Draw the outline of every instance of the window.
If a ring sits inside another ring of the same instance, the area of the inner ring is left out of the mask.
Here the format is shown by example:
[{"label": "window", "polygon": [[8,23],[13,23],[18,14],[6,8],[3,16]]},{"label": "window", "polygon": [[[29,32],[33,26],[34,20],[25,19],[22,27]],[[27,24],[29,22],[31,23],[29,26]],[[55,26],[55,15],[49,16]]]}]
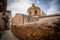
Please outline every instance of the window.
[{"label": "window", "polygon": [[32,16],[31,10],[30,12],[30,16]]},{"label": "window", "polygon": [[37,16],[37,12],[36,10],[34,16]]}]

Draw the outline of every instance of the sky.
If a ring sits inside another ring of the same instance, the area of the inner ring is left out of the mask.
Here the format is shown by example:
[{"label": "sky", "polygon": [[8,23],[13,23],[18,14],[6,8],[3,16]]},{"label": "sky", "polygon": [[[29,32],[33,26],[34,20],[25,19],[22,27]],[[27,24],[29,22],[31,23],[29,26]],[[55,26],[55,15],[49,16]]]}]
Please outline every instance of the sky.
[{"label": "sky", "polygon": [[56,13],[60,13],[60,0],[8,0],[7,3],[8,3],[7,6],[7,10],[11,10],[12,17],[13,15],[14,17],[16,13],[27,14],[27,12],[28,8],[32,6],[33,2],[36,6],[40,7],[40,9],[46,13],[48,15],[55,14]]}]

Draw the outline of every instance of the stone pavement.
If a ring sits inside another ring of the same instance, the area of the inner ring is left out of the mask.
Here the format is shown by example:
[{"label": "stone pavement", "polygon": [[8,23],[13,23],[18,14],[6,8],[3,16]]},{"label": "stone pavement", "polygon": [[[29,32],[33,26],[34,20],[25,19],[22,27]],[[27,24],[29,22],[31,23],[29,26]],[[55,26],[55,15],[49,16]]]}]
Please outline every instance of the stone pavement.
[{"label": "stone pavement", "polygon": [[8,30],[4,31],[4,33],[2,35],[0,40],[18,40],[18,38],[16,38],[10,30]]}]

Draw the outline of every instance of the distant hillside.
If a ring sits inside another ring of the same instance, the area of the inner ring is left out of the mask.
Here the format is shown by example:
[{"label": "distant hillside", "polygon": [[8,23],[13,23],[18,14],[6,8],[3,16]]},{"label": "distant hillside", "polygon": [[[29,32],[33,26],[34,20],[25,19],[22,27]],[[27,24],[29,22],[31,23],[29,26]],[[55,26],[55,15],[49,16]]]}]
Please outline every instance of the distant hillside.
[{"label": "distant hillside", "polygon": [[11,30],[15,36],[22,40],[60,40],[60,16],[52,16],[54,17],[50,17],[40,18],[39,21],[34,22],[30,23],[28,23],[20,25],[12,25]]}]

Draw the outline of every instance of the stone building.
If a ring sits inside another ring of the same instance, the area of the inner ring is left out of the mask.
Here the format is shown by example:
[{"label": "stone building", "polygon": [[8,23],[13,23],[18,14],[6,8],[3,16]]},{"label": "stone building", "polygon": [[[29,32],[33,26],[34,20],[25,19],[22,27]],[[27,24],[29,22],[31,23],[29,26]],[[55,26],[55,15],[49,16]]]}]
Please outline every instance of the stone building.
[{"label": "stone building", "polygon": [[24,14],[19,14],[17,13],[13,19],[12,17],[12,22],[11,20],[12,25],[19,24],[23,24],[24,21],[22,20],[24,20],[23,15]]},{"label": "stone building", "polygon": [[7,5],[7,0],[0,0],[0,12],[4,12],[3,13],[4,16],[6,11]]},{"label": "stone building", "polygon": [[5,14],[8,18],[9,21],[11,17],[12,17],[11,12],[10,10],[6,10]]},{"label": "stone building", "polygon": [[33,18],[28,16],[29,15],[25,15],[23,14],[17,13],[14,17],[14,19],[13,17],[11,21],[12,25],[18,25],[31,22],[35,21],[37,20]]},{"label": "stone building", "polygon": [[28,16],[31,16],[36,18],[41,16],[41,9],[38,7],[34,5],[36,4],[32,4],[32,7],[29,8],[27,12],[28,12]]},{"label": "stone building", "polygon": [[[5,15],[3,17],[3,12],[0,12],[0,28],[3,29],[7,28],[7,30],[10,26],[10,24],[11,12],[10,10],[6,10]],[[8,23],[5,22],[6,20],[7,22]],[[5,20],[5,21],[4,22],[4,20]]]},{"label": "stone building", "polygon": [[27,23],[38,21],[39,17],[47,15],[43,12],[41,13],[42,10],[37,6],[34,5],[36,4],[31,4],[33,5],[29,8],[28,9],[27,11],[28,15],[20,14],[22,13],[17,13],[14,17],[13,19],[12,17],[12,21],[11,21],[13,25],[15,25]]},{"label": "stone building", "polygon": [[46,13],[42,11],[42,16],[46,16]]},{"label": "stone building", "polygon": [[0,30],[8,29],[7,28],[8,22],[10,18],[11,14],[11,12],[12,11],[6,10],[7,6],[7,0],[0,0]]}]

